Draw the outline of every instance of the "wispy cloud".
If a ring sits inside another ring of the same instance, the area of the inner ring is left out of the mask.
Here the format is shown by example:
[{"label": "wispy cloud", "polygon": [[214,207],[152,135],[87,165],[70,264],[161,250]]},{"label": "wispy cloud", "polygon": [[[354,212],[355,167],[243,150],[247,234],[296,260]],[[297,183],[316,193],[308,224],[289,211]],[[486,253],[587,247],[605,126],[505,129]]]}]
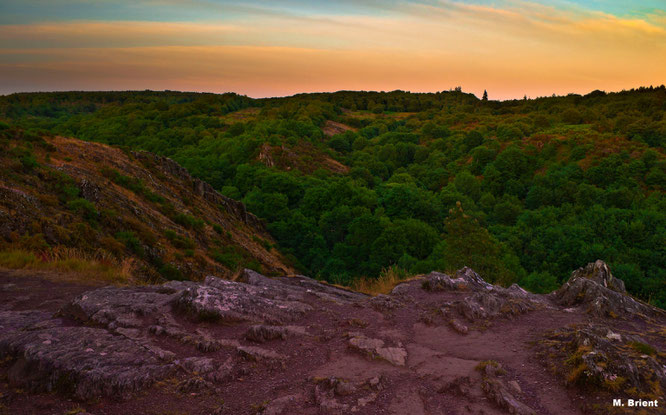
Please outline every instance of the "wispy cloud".
[{"label": "wispy cloud", "polygon": [[[362,89],[385,89],[437,90],[459,85],[476,92],[489,89],[498,97],[517,97],[602,89],[612,89],[663,83],[666,64],[666,12],[652,9],[644,13],[615,13],[597,8],[585,8],[584,2],[508,0],[492,1],[432,0],[416,1],[344,0],[334,13],[329,3],[289,0],[232,2],[221,0],[144,0],[125,7],[185,9],[202,20],[173,22],[110,20],[44,21],[25,24],[0,25],[0,91],[55,89],[160,88],[222,91],[231,90],[257,96],[286,94],[311,90]],[[54,0],[69,4],[87,4],[87,0]],[[201,10],[209,10],[206,20],[201,18]]]}]

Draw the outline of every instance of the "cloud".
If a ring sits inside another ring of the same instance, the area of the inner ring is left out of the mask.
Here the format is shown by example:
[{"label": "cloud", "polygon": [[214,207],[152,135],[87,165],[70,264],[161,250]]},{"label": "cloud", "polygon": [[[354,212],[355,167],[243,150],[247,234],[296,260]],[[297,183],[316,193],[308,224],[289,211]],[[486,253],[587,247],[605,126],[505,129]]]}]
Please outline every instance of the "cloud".
[{"label": "cloud", "polygon": [[46,23],[15,25],[0,25],[0,48],[38,48],[42,49],[46,47],[64,48],[95,47],[120,47],[207,44],[216,44],[223,43],[225,38],[233,33],[242,36],[246,29],[228,24],[216,23],[143,22],[121,21],[119,22],[80,22]]},{"label": "cloud", "polygon": [[[460,85],[475,92],[494,91],[494,97],[516,97],[587,91],[598,88],[608,90],[663,83],[663,69],[666,65],[666,13],[656,12],[642,16],[619,16],[577,7],[562,7],[521,0],[482,4],[448,0],[421,2],[390,2],[390,11],[366,15],[300,14],[276,8],[297,3],[282,0],[271,8],[261,7],[266,2],[251,2],[235,9],[238,15],[232,19],[191,22],[98,21],[52,22],[0,26],[0,92],[32,89],[181,89],[222,92],[231,90],[256,96],[279,95],[316,90],[363,89],[433,91]],[[366,0],[367,8],[376,7],[379,1]],[[191,3],[175,0],[158,0],[170,4]],[[209,3],[203,0],[191,0],[199,4]]]},{"label": "cloud", "polygon": [[639,62],[628,62],[620,58],[602,65],[587,65],[581,68],[579,60],[551,59],[524,59],[518,62],[489,59],[485,56],[473,56],[445,53],[432,54],[413,51],[396,55],[389,51],[339,51],[299,48],[236,46],[175,46],[171,47],[111,48],[101,54],[97,48],[27,50],[21,51],[0,50],[2,54],[20,55],[21,59],[0,66],[0,92],[45,90],[160,89],[224,92],[233,91],[254,96],[272,96],[287,95],[305,91],[331,91],[344,89],[385,90],[401,89],[416,91],[446,90],[462,84],[464,90],[479,93],[486,89],[496,98],[548,95],[552,93],[585,92],[595,89],[618,89],[634,87],[638,84],[661,84],[661,66],[645,67]]}]

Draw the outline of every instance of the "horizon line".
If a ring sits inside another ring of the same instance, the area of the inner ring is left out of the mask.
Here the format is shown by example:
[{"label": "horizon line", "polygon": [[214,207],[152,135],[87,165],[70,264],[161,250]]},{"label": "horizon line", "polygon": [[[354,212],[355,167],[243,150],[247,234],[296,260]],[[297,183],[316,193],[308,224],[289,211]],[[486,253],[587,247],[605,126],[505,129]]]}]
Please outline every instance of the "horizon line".
[{"label": "horizon line", "polygon": [[[189,91],[185,90],[165,89],[161,90],[149,89],[114,89],[104,90],[72,89],[33,91],[17,91],[6,93],[0,93],[0,96],[7,97],[12,95],[29,94],[72,93],[76,92],[83,93],[135,92],[168,92],[188,94],[203,94],[218,95],[233,94],[254,100],[275,99],[291,98],[299,95],[332,94],[343,92],[360,93],[383,93],[402,92],[412,94],[434,94],[446,92],[458,92],[474,96],[480,100],[482,99],[472,92],[465,92],[462,88],[457,91],[458,86],[447,90],[416,92],[408,90],[399,89],[389,90],[360,90],[342,89],[334,91],[319,91],[299,92],[288,95],[262,96],[252,96],[234,91],[217,92],[213,91],[198,90],[193,90]],[[560,98],[574,95],[581,96],[585,96],[597,91],[609,94],[636,91],[643,89],[655,89],[666,88],[666,84],[634,87],[630,89],[625,89],[609,91],[598,89],[594,89],[584,94],[575,92],[570,92],[563,95],[556,94],[531,97],[526,94],[521,98],[499,99],[490,99],[487,101],[500,102],[531,100],[550,98]]]}]

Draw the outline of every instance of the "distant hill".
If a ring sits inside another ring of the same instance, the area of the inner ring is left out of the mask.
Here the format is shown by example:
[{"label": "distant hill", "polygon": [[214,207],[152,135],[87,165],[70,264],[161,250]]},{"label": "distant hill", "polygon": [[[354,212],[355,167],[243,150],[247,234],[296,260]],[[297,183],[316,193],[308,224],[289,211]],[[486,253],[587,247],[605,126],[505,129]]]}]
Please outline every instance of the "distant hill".
[{"label": "distant hill", "polygon": [[121,146],[133,151],[143,150],[171,158],[224,195],[243,202],[248,210],[263,220],[279,248],[302,273],[349,286],[363,278],[372,280],[390,268],[404,276],[437,270],[450,271],[466,265],[475,268],[486,280],[506,285],[516,282],[537,293],[556,289],[578,265],[603,259],[626,284],[629,292],[662,307],[666,306],[666,87],[660,86],[613,93],[595,91],[589,94],[508,101],[484,101],[459,89],[435,93],[345,91],[256,100],[233,94],[220,95],[170,92],[76,92],[21,94],[0,97],[0,120],[31,132],[42,132]]},{"label": "distant hill", "polygon": [[273,247],[275,243],[268,234],[261,220],[247,212],[243,204],[217,193],[210,185],[191,177],[185,169],[172,160],[145,152],[124,151],[107,145],[54,136],[43,136],[6,128],[0,132],[3,151],[0,155],[0,246],[5,253],[0,254],[0,264],[18,260],[17,265],[36,266],[24,256],[34,253],[36,262],[91,263],[132,267],[132,274],[149,281],[168,279],[201,279],[210,274],[230,277],[238,269],[249,267],[269,273],[290,273],[290,267]]}]

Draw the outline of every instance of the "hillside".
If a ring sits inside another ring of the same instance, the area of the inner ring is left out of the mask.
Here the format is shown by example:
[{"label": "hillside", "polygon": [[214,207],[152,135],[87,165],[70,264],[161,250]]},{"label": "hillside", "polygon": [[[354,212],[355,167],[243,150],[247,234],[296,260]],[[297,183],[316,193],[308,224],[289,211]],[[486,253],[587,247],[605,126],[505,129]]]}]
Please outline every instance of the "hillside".
[{"label": "hillside", "polygon": [[349,286],[363,278],[374,279],[391,267],[406,276],[438,270],[449,271],[470,265],[489,281],[507,286],[514,282],[534,292],[548,293],[565,281],[571,269],[600,258],[610,264],[631,293],[662,307],[666,306],[666,155],[666,87],[660,86],[613,93],[595,91],[589,94],[499,102],[485,101],[458,90],[423,95],[405,92],[341,92],[255,100],[232,94],[221,95],[168,92],[127,92],[16,94],[0,98],[0,120],[21,128],[150,151],[173,159],[226,196],[242,201],[250,212],[264,220],[280,251],[288,256],[299,272]]},{"label": "hillside", "polygon": [[41,136],[14,129],[5,129],[0,132],[0,144],[5,151],[0,155],[0,247],[0,265],[18,268],[50,268],[75,271],[85,270],[90,277],[120,282],[151,282],[188,279],[199,280],[210,274],[231,277],[237,270],[248,267],[267,273],[289,273],[291,269],[273,247],[275,243],[268,234],[262,221],[247,211],[243,204],[217,193],[211,186],[190,176],[185,169],[172,160],[145,152],[125,151],[105,145],[55,136]]},{"label": "hillside", "polygon": [[[515,414],[524,415],[607,415],[664,413],[666,313],[630,297],[605,263],[597,261],[574,271],[565,285],[549,295],[530,294],[515,285],[507,288],[489,284],[469,267],[450,275],[434,272],[397,285],[389,294],[372,297],[326,285],[303,276],[269,278],[247,269],[234,282],[209,275],[203,282],[171,281],[162,285],[93,287],[64,281],[54,274],[49,282],[24,271],[0,271],[0,414],[291,415],[342,415],[357,413],[367,415]],[[629,399],[641,402],[641,407],[631,407]],[[612,406],[616,398],[625,406]]]}]

